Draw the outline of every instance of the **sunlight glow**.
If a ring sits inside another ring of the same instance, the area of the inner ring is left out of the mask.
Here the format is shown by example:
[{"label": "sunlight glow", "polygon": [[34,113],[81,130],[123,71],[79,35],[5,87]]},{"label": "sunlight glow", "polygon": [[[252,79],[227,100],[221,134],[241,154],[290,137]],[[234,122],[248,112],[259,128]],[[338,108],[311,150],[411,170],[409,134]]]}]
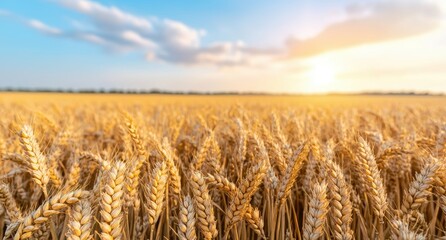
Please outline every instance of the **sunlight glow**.
[{"label": "sunlight glow", "polygon": [[336,82],[336,72],[332,64],[326,61],[315,61],[312,66],[307,75],[307,82],[308,80],[307,91],[310,93],[323,93],[328,92],[333,89],[333,86]]}]

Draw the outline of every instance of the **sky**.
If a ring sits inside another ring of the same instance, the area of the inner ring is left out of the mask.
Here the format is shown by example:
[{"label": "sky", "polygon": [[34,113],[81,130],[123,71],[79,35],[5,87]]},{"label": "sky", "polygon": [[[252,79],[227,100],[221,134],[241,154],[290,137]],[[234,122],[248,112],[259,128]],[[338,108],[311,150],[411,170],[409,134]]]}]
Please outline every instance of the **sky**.
[{"label": "sky", "polygon": [[0,0],[0,88],[67,89],[103,89],[189,91],[215,92],[222,91],[289,93],[361,92],[368,91],[409,91],[446,93],[446,2],[438,0],[295,0],[196,0],[192,1],[176,0],[161,1],[75,0]]}]

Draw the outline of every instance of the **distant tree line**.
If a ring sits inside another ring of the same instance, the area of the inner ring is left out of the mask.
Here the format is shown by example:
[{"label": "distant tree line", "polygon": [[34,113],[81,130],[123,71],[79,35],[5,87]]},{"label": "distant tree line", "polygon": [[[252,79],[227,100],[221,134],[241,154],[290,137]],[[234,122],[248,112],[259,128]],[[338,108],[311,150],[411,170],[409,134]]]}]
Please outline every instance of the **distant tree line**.
[{"label": "distant tree line", "polygon": [[[159,94],[164,95],[271,95],[275,96],[284,95],[292,96],[295,95],[307,95],[309,94],[277,93],[255,92],[241,92],[231,91],[211,92],[189,91],[170,91],[154,89],[148,90],[136,90],[114,89],[64,89],[42,88],[0,88],[0,92],[24,92],[47,93],[56,93],[79,94],[118,94],[153,95]],[[406,91],[398,92],[379,92],[376,91],[372,92],[346,93],[339,93],[317,94],[315,95],[329,95],[333,96],[350,95],[375,95],[380,96],[380,95],[403,96],[443,96],[445,93],[418,92],[412,91],[404,92]]]}]

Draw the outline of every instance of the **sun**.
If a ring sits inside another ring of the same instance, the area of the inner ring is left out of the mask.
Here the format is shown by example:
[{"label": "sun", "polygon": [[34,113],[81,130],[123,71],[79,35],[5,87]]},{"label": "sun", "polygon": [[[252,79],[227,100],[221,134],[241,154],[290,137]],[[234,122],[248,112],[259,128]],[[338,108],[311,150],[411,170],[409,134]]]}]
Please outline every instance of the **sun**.
[{"label": "sun", "polygon": [[315,62],[312,66],[307,75],[308,87],[308,92],[313,93],[322,93],[330,91],[333,87],[336,81],[336,73],[334,67],[330,64],[326,62]]},{"label": "sun", "polygon": [[335,78],[334,72],[332,68],[328,66],[320,65],[319,65],[312,68],[309,73],[309,78],[313,83],[315,85],[323,87],[334,82]]}]

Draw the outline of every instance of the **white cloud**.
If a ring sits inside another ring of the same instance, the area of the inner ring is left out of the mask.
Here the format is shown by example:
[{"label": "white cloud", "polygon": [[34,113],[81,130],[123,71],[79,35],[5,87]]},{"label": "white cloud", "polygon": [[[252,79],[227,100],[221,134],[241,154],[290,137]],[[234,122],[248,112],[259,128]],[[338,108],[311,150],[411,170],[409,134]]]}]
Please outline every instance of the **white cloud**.
[{"label": "white cloud", "polygon": [[[265,61],[271,60],[277,56],[277,51],[272,51],[245,47],[236,42],[227,42],[211,44],[210,46],[202,46],[201,41],[206,34],[205,30],[193,28],[181,22],[169,19],[162,19],[143,17],[132,14],[113,6],[105,6],[97,2],[86,0],[57,0],[58,4],[86,16],[89,22],[87,24],[77,21],[75,29],[69,30],[65,30],[60,36],[87,42],[105,47],[117,52],[127,52],[131,51],[141,53],[146,59],[151,61],[156,59],[168,62],[183,64],[204,64],[219,65],[258,64]],[[89,26],[93,26],[88,29],[82,29],[82,25]]]},{"label": "white cloud", "polygon": [[37,20],[33,19],[28,21],[29,26],[30,26],[35,29],[43,33],[52,35],[56,35],[61,34],[61,30],[58,29],[47,25]]},{"label": "white cloud", "polygon": [[131,43],[144,47],[153,48],[155,47],[155,44],[149,40],[143,37],[138,33],[134,31],[129,30],[125,30],[127,31],[122,32],[122,38],[130,42]]},{"label": "white cloud", "polygon": [[93,1],[85,0],[59,0],[58,3],[66,7],[74,10],[84,14],[88,16],[98,25],[105,28],[119,29],[120,28],[135,28],[146,31],[150,31],[152,27],[151,23],[147,19],[130,14],[123,11],[116,7],[107,7]]},{"label": "white cloud", "polygon": [[89,42],[102,45],[106,44],[106,41],[102,38],[93,34],[89,34],[88,33],[80,35],[79,34],[79,38],[80,38],[88,42]]},{"label": "white cloud", "polygon": [[180,22],[168,19],[161,22],[157,28],[159,36],[165,40],[170,44],[175,47],[182,48],[198,48],[200,44],[200,38],[201,36],[200,31],[189,27],[186,25]]},{"label": "white cloud", "polygon": [[282,51],[278,49],[261,49],[251,48],[247,47],[245,43],[241,41],[235,42],[225,42],[215,43],[209,47],[203,48],[196,52],[194,56],[195,62],[200,63],[219,63],[220,65],[231,66],[242,65],[259,66],[271,62],[272,58],[281,55]]}]

